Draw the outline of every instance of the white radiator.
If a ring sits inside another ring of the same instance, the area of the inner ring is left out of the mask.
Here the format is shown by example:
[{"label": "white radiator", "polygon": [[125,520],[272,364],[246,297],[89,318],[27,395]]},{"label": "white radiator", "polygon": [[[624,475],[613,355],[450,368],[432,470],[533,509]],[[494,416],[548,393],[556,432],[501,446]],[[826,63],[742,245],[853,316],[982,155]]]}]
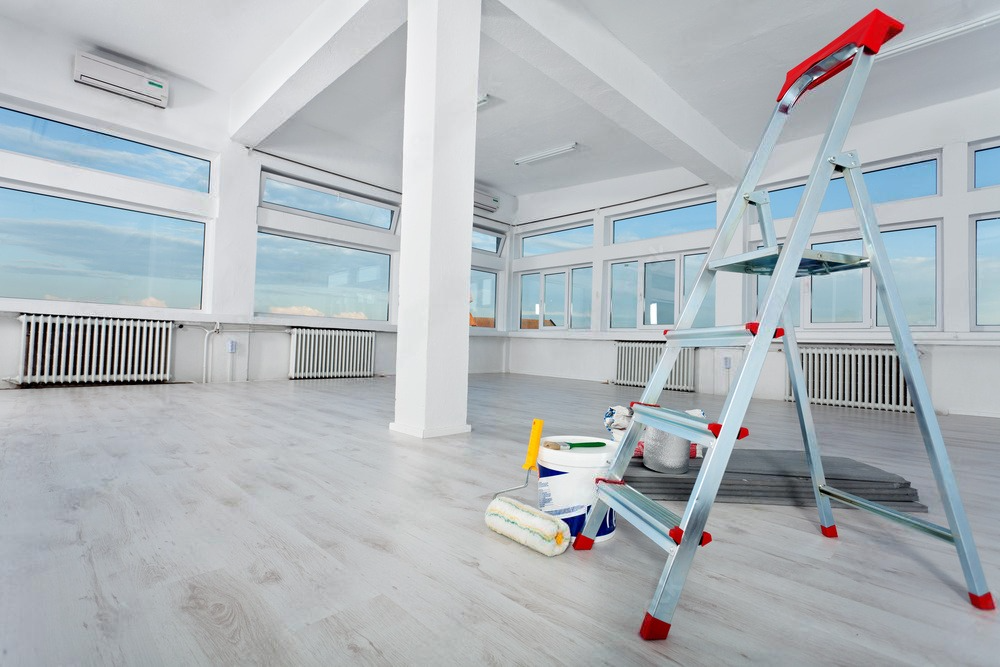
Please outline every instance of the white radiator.
[{"label": "white radiator", "polygon": [[173,323],[161,321],[24,314],[19,317],[22,324],[20,371],[14,382],[25,385],[96,383],[129,383],[166,381],[170,380],[171,348]]},{"label": "white radiator", "polygon": [[[665,348],[665,342],[652,342],[616,341],[617,355],[615,384],[630,386],[646,386]],[[683,348],[668,379],[665,389],[684,391],[695,391],[695,361],[694,348]]]},{"label": "white radiator", "polygon": [[[901,370],[898,357],[894,348],[843,347],[801,347],[800,350],[807,391],[811,402],[816,404],[910,412],[914,410]],[[793,401],[790,380],[786,380],[786,401]]]},{"label": "white radiator", "polygon": [[348,378],[359,377],[372,377],[374,373],[375,349],[375,332],[325,329],[292,328],[291,333],[291,344],[289,374],[290,379]]}]

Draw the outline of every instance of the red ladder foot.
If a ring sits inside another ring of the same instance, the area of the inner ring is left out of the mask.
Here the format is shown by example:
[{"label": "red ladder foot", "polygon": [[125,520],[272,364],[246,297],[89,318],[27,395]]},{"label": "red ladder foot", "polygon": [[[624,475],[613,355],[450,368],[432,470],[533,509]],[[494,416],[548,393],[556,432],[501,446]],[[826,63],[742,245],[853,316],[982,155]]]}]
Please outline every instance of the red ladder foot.
[{"label": "red ladder foot", "polygon": [[573,543],[573,548],[576,550],[588,550],[592,549],[595,539],[586,537],[581,534],[576,536]]},{"label": "red ladder foot", "polygon": [[838,534],[836,524],[828,526],[821,526],[821,531],[824,536],[830,538],[837,538]]},{"label": "red ladder foot", "polygon": [[670,630],[671,624],[657,619],[647,612],[639,632],[640,637],[646,640],[663,640],[667,638]]},{"label": "red ladder foot", "polygon": [[994,610],[996,607],[991,593],[987,592],[982,595],[976,595],[970,592],[969,595],[972,605],[979,609],[988,610]]}]

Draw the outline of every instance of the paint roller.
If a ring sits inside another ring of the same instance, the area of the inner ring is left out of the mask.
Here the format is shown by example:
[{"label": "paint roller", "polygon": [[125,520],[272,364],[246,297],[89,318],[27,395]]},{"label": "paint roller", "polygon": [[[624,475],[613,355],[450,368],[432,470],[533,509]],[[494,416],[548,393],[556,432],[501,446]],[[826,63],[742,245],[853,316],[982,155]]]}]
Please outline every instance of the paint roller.
[{"label": "paint roller", "polygon": [[525,482],[521,485],[497,492],[486,510],[485,518],[486,524],[490,529],[519,543],[547,556],[554,556],[563,553],[569,546],[571,537],[570,529],[567,523],[536,508],[514,499],[501,495],[528,486],[532,470],[538,473],[537,462],[544,420],[536,419],[532,421],[532,428],[525,460],[522,468],[526,470]]}]

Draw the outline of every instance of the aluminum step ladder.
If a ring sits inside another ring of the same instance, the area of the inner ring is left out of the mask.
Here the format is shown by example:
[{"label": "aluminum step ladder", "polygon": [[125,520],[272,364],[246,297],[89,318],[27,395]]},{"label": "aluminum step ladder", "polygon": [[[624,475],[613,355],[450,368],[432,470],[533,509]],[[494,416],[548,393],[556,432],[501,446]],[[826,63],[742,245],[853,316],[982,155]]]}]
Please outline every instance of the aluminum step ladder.
[{"label": "aluminum step ladder", "polygon": [[[597,480],[597,499],[573,548],[589,550],[609,507],[670,554],[638,633],[645,639],[665,639],[670,631],[672,617],[697,548],[712,541],[705,528],[736,440],[748,434],[742,423],[773,339],[782,338],[823,536],[838,537],[830,502],[831,498],[900,522],[955,545],[973,605],[981,609],[994,609],[942,436],[862,174],[857,152],[841,151],[875,55],[883,44],[903,30],[903,24],[876,9],[816,54],[788,72],[769,123],[696,278],[696,282],[674,330],[665,332],[666,348],[634,410],[634,416],[606,478]],[[866,268],[872,270],[944,506],[949,526],[941,526],[894,510],[829,486],[825,479],[796,339],[788,317],[787,300],[796,277]],[[755,189],[793,106],[803,93],[843,71],[848,77],[783,245],[777,243],[766,192]],[[644,425],[706,445],[706,455],[683,515],[678,516],[621,481]],[[744,346],[746,352],[716,423],[656,405],[682,347]],[[771,276],[757,323],[701,329],[691,328],[719,271]],[[843,173],[863,237],[864,257],[809,250],[807,245],[833,172]],[[749,207],[755,208],[765,247],[729,258],[724,256]]]}]

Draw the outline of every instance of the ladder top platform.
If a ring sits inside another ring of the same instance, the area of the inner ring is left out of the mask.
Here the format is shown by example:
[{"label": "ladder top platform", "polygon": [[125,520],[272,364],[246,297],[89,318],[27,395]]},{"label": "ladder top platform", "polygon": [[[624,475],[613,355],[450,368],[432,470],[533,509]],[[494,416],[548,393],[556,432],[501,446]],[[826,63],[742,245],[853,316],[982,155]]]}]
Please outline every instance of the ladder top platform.
[{"label": "ladder top platform", "polygon": [[[868,258],[840,253],[808,249],[804,251],[796,276],[820,275],[867,267],[870,263]],[[734,256],[722,258],[708,263],[711,270],[761,275],[772,275],[781,251],[780,247],[767,247]]]}]

